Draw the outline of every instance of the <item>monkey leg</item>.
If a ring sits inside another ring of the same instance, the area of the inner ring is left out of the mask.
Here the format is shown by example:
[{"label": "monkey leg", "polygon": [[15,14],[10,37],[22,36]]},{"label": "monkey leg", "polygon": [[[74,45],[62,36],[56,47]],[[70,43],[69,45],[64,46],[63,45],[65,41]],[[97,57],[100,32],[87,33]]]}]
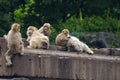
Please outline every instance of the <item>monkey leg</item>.
[{"label": "monkey leg", "polygon": [[11,50],[8,50],[5,54],[5,58],[7,62],[6,63],[7,66],[11,66],[12,64],[11,57],[12,59],[13,54]]},{"label": "monkey leg", "polygon": [[16,45],[16,52],[14,53],[20,53],[22,56],[24,53],[24,46],[22,41],[21,40],[20,44]]},{"label": "monkey leg", "polygon": [[84,47],[84,51],[85,51],[89,54],[91,55],[95,53],[86,45]]},{"label": "monkey leg", "polygon": [[22,56],[24,53],[24,46],[23,46],[20,53]]},{"label": "monkey leg", "polygon": [[18,54],[19,52],[22,56],[24,53],[24,46],[22,45],[21,45],[19,50],[18,48]]}]

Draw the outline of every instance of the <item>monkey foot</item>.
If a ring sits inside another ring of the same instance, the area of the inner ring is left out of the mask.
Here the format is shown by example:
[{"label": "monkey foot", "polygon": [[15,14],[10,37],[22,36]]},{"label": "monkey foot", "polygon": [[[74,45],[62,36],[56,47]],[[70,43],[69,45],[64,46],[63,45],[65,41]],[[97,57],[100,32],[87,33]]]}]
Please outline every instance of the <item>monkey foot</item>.
[{"label": "monkey foot", "polygon": [[89,55],[93,55],[94,53],[93,51],[92,53],[88,53]]},{"label": "monkey foot", "polygon": [[7,61],[6,66],[11,66],[12,64],[13,63],[8,63]]},{"label": "monkey foot", "polygon": [[22,55],[24,55],[24,53],[19,53]]},{"label": "monkey foot", "polygon": [[27,46],[27,48],[32,48],[29,46]]}]

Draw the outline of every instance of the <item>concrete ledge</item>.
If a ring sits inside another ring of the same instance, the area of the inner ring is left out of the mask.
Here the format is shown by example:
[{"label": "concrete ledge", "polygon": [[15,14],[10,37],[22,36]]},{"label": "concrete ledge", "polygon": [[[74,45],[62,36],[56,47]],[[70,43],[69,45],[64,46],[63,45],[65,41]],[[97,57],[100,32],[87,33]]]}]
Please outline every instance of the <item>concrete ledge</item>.
[{"label": "concrete ledge", "polygon": [[82,80],[120,80],[120,57],[118,56],[100,55],[96,53],[93,55],[89,55],[84,53],[78,54],[76,52],[58,51],[58,49],[52,50],[33,49],[29,49],[25,48],[25,54],[22,56],[18,55],[14,55],[13,60],[12,58],[13,64],[13,66],[11,67],[6,67],[5,62],[4,56],[4,52],[6,52],[6,48],[7,49],[5,44],[6,44],[4,40],[2,38],[0,41],[0,51],[1,49],[0,56],[0,77],[23,77],[42,78],[50,78],[51,80],[56,79],[75,79]]}]

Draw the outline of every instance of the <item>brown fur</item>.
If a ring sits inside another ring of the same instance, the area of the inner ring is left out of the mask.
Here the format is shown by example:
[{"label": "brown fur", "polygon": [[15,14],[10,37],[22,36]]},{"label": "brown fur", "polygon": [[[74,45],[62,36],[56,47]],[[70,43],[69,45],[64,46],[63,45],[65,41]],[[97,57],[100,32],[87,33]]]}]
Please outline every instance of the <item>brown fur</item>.
[{"label": "brown fur", "polygon": [[49,38],[43,34],[41,33],[38,32],[40,31],[37,31],[33,32],[33,33],[29,42],[29,44],[28,48],[37,48],[48,49],[49,47]]},{"label": "brown fur", "polygon": [[8,48],[7,52],[5,54],[5,58],[7,62],[6,65],[8,66],[12,65],[12,63],[11,59],[13,55],[13,54],[17,53],[24,54],[24,47],[21,35],[20,30],[20,25],[18,23],[14,23],[13,25],[12,23],[11,30],[7,33],[9,34],[5,35],[5,39],[7,40],[7,44]]},{"label": "brown fur", "polygon": [[33,33],[33,32],[39,30],[34,26],[29,26],[27,29],[27,33],[26,33],[28,37],[27,40],[28,41],[30,41],[31,37]]},{"label": "brown fur", "polygon": [[51,26],[50,23],[45,23],[39,30],[39,32],[44,34],[46,36],[50,36],[51,32],[50,27]]},{"label": "brown fur", "polygon": [[56,45],[61,46],[66,46],[68,41],[67,35],[68,37],[69,33],[69,30],[67,29],[63,29],[61,33],[57,35],[56,40],[55,41]]}]

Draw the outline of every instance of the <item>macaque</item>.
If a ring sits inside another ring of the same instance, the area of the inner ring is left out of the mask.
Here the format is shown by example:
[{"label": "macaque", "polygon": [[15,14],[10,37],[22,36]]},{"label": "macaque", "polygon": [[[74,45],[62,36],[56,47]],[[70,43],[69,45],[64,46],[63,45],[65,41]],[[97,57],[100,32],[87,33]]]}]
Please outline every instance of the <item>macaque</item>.
[{"label": "macaque", "polygon": [[29,44],[28,48],[34,48],[47,49],[49,48],[49,38],[43,34],[41,33],[38,32],[40,31],[37,31],[33,32],[33,33],[29,42]]},{"label": "macaque", "polygon": [[6,63],[7,66],[11,66],[12,64],[11,57],[12,59],[13,54],[20,53],[22,56],[24,53],[24,47],[21,35],[20,30],[20,25],[17,23],[13,23],[15,24],[12,24],[11,28],[7,35],[4,35],[5,38],[7,42],[7,45],[8,49],[6,53],[5,54],[5,58],[7,62]]},{"label": "macaque", "polygon": [[77,38],[73,36],[68,36],[69,39],[67,44],[68,50],[69,52],[71,48],[71,47],[75,49],[75,51],[82,52],[84,51],[90,54],[93,54],[94,53],[86,44],[82,42]]},{"label": "macaque", "polygon": [[68,41],[69,31],[68,29],[63,29],[61,33],[57,35],[55,42],[56,45],[61,46],[66,46]]},{"label": "macaque", "polygon": [[45,23],[39,30],[39,32],[44,34],[46,36],[50,36],[51,32],[50,27],[51,26],[50,23]]},{"label": "macaque", "polygon": [[27,40],[28,41],[30,41],[31,37],[33,33],[33,32],[39,30],[37,28],[33,26],[29,26],[27,29],[27,33],[26,33],[28,37]]}]

